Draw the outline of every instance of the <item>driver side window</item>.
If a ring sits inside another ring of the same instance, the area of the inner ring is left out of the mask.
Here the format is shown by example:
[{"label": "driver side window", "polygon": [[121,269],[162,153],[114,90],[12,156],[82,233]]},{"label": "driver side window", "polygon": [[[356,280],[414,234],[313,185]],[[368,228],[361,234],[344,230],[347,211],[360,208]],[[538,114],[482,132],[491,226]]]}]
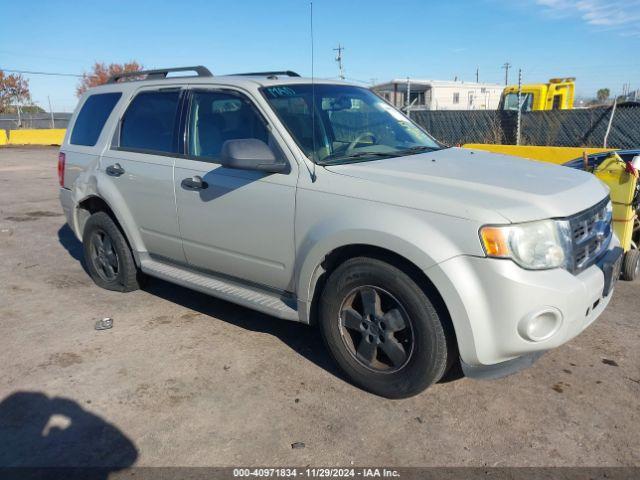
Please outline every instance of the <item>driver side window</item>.
[{"label": "driver side window", "polygon": [[250,101],[241,96],[228,93],[211,91],[209,92],[194,92],[192,98],[188,121],[189,130],[188,151],[191,156],[200,157],[204,160],[215,160],[219,158],[223,145],[227,140],[242,139],[258,139],[268,144],[269,133],[263,120],[255,110]]}]

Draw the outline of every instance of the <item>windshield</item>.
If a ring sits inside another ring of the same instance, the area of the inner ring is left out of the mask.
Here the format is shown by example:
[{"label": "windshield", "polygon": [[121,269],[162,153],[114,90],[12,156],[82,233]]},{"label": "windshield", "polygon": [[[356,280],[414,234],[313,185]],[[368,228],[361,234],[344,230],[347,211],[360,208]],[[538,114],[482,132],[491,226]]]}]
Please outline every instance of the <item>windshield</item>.
[{"label": "windshield", "polygon": [[[511,111],[518,111],[518,93],[509,93],[505,95],[503,109]],[[522,111],[528,112],[532,110],[533,96],[531,93],[522,93],[520,100],[522,107]]]},{"label": "windshield", "polygon": [[[303,84],[266,87],[261,90],[272,107],[304,153],[315,162],[322,164],[362,161],[413,154],[443,148],[439,144],[408,118],[369,90],[354,86],[319,84]],[[315,98],[315,109],[312,106],[312,98]],[[310,113],[315,110],[315,118]]]}]

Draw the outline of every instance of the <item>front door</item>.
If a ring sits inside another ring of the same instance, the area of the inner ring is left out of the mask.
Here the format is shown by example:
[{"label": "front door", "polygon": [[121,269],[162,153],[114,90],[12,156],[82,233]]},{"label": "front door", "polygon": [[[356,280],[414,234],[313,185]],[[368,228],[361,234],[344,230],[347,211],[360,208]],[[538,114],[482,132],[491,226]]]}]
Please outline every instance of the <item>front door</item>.
[{"label": "front door", "polygon": [[277,156],[284,156],[266,122],[253,103],[245,96],[229,90],[203,90],[192,92],[187,120],[187,158],[176,158],[174,176],[179,226],[188,263],[195,268],[283,291],[290,290],[293,281],[295,192],[297,179],[297,166],[283,157],[290,165],[289,173],[275,174],[221,167],[217,162],[223,143],[230,139],[257,138],[270,145]]}]

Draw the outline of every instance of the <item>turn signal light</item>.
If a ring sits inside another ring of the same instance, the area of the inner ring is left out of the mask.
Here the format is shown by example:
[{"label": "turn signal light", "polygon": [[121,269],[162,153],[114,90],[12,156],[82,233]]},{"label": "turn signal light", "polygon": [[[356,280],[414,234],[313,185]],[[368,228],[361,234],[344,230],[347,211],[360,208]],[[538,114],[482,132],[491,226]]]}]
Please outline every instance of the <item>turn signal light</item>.
[{"label": "turn signal light", "polygon": [[500,257],[505,257],[509,256],[509,247],[508,247],[504,229],[488,226],[482,228],[480,232],[487,256]]}]

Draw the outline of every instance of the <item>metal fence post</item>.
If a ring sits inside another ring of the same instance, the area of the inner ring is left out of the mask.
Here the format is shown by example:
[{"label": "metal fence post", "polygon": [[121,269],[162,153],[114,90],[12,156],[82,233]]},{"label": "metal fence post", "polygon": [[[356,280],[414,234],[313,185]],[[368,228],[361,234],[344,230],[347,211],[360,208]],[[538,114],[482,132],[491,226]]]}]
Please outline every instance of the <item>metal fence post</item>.
[{"label": "metal fence post", "polygon": [[516,138],[516,145],[520,145],[521,137],[521,123],[522,101],[522,71],[523,70],[519,69],[518,74],[518,108],[517,115]]},{"label": "metal fence post", "polygon": [[53,111],[51,105],[50,97],[48,96],[47,96],[49,107],[51,119],[51,129],[54,129],[55,127],[54,116]]},{"label": "metal fence post", "polygon": [[607,148],[608,137],[612,126],[613,119],[615,114],[617,103],[617,97],[614,101],[610,118],[609,119],[603,142],[603,148]]}]

